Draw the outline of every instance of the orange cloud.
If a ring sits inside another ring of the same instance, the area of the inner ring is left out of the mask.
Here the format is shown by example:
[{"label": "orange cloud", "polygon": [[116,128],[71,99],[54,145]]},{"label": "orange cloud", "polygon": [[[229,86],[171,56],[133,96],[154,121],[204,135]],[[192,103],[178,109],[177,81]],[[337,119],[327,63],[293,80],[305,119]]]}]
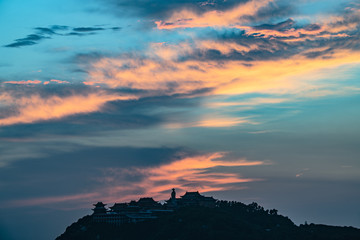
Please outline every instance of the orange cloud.
[{"label": "orange cloud", "polygon": [[83,84],[86,85],[90,86],[95,85],[95,82],[88,82],[84,81]]},{"label": "orange cloud", "polygon": [[198,127],[215,128],[226,127],[230,127],[239,125],[244,124],[257,124],[247,118],[237,117],[211,117],[204,116],[202,120],[198,121],[188,122],[170,123],[165,125],[166,128],[183,128]]},{"label": "orange cloud", "polygon": [[[97,180],[101,181],[102,187],[91,192],[73,195],[55,196],[17,200],[1,204],[5,207],[18,207],[44,205],[51,205],[52,207],[61,206],[61,203],[70,202],[73,207],[88,207],[89,202],[93,202],[102,201],[106,203],[110,203],[133,200],[146,196],[151,196],[158,200],[163,200],[169,198],[170,189],[176,187],[178,194],[187,191],[197,190],[203,193],[213,191],[222,191],[232,189],[243,189],[247,187],[238,185],[256,181],[260,181],[263,179],[247,178],[242,177],[237,173],[232,172],[224,173],[218,173],[215,168],[220,167],[246,167],[266,165],[270,163],[262,161],[249,161],[242,159],[230,161],[221,160],[225,157],[226,153],[218,152],[214,153],[188,157],[155,167],[124,169],[105,169],[106,176]],[[139,182],[129,182],[122,184],[118,182],[116,175],[133,174],[131,173],[140,174],[145,177]]]},{"label": "orange cloud", "polygon": [[68,83],[70,83],[68,81],[64,81],[55,79],[51,79],[50,82],[54,82],[59,84]]},{"label": "orange cloud", "polygon": [[210,49],[216,50],[220,52],[225,55],[226,55],[234,51],[245,53],[246,53],[253,50],[258,50],[259,46],[255,44],[241,45],[234,42],[218,42],[211,40],[201,40],[203,41],[198,41],[196,42],[196,46],[197,48],[202,50],[202,51]]},{"label": "orange cloud", "polygon": [[[279,31],[268,29],[260,29],[262,30],[252,28],[248,28],[246,32],[246,34],[251,35],[255,35],[259,37],[294,37],[298,38],[302,36],[303,35],[310,35],[321,36],[321,34],[324,30],[323,26],[317,30],[308,30],[301,28],[295,29],[297,28],[292,28],[287,30]],[[327,34],[327,35],[332,36],[334,35]]]},{"label": "orange cloud", "polygon": [[46,120],[57,119],[71,115],[99,111],[104,104],[110,101],[123,100],[136,99],[132,96],[126,96],[110,95],[103,93],[92,93],[87,95],[74,95],[66,97],[53,96],[46,98],[36,95],[26,97],[16,98],[8,94],[4,94],[0,95],[0,101],[8,105],[15,106],[18,110],[17,114],[0,119],[0,125],[9,125],[23,123],[29,123]]},{"label": "orange cloud", "polygon": [[[96,84],[104,84],[112,88],[127,88],[147,90],[160,92],[166,95],[182,93],[190,93],[200,89],[212,89],[211,94],[220,94],[229,95],[249,93],[296,93],[307,90],[311,86],[311,82],[320,79],[328,74],[327,69],[336,68],[348,64],[360,64],[360,53],[356,51],[342,50],[334,50],[327,59],[322,57],[309,59],[302,54],[296,55],[288,59],[275,60],[269,61],[253,61],[250,66],[247,61],[228,61],[224,62],[212,61],[201,61],[193,60],[183,61],[156,59],[127,59],[105,58],[100,60],[93,65],[89,72],[89,77],[87,81]],[[316,73],[317,78],[310,81],[304,81],[311,76],[315,76]]]},{"label": "orange cloud", "polygon": [[266,6],[274,0],[252,0],[245,3],[241,4],[237,6],[232,9],[225,11],[219,11],[215,10],[206,12],[202,14],[198,14],[192,11],[186,9],[179,12],[175,12],[170,18],[164,21],[156,21],[157,28],[162,29],[186,28],[207,27],[229,27],[246,28],[246,26],[239,26],[249,21],[243,18],[250,15],[254,15],[259,9]]},{"label": "orange cloud", "polygon": [[[219,152],[191,157],[186,157],[176,161],[156,167],[144,168],[137,168],[116,172],[116,169],[108,169],[109,173],[123,175],[124,173],[135,172],[145,176],[141,182],[135,183],[127,183],[125,187],[121,185],[117,187],[115,178],[110,177],[103,182],[105,187],[108,181],[108,186],[105,191],[104,195],[108,202],[125,201],[137,198],[141,196],[153,196],[157,199],[167,199],[170,195],[166,192],[175,187],[179,192],[197,190],[201,192],[222,191],[232,189],[242,189],[247,187],[238,184],[262,180],[263,179],[246,178],[242,177],[237,173],[232,172],[224,173],[219,173],[214,170],[218,167],[244,167],[265,165],[270,163],[262,161],[248,161],[243,159],[232,161],[226,161],[221,159],[227,154]],[[137,194],[131,193],[125,196],[120,192],[125,192],[138,188],[143,190]]]},{"label": "orange cloud", "polygon": [[33,84],[39,84],[43,82],[39,80],[23,80],[21,81],[7,81],[3,83],[12,84],[24,85]]},{"label": "orange cloud", "polygon": [[46,85],[50,83],[56,83],[61,84],[70,83],[68,81],[64,81],[55,79],[51,79],[50,81],[46,81],[42,84]]},{"label": "orange cloud", "polygon": [[237,166],[252,166],[261,165],[265,163],[261,161],[249,162],[243,159],[234,161],[229,161],[219,160],[224,157],[225,157],[225,153],[219,152],[210,154],[191,157],[187,157],[177,161],[172,162],[168,164],[163,165],[159,167],[147,169],[144,171],[148,171],[151,175],[151,179],[156,180],[161,180],[166,177],[170,174],[170,178],[176,179],[180,176],[184,176],[183,172],[190,171],[194,171],[198,173],[209,168],[221,166],[226,166],[230,167]]},{"label": "orange cloud", "polygon": [[[237,183],[243,183],[257,181],[260,179],[244,178],[236,173],[208,173],[207,171],[220,166],[229,167],[252,166],[256,166],[268,164],[262,161],[256,161],[250,162],[245,160],[227,161],[221,160],[225,155],[225,153],[219,152],[215,153],[191,157],[187,157],[177,161],[154,168],[137,169],[148,176],[146,180],[142,184],[146,186],[146,188],[151,189],[149,194],[154,194],[168,190],[175,186],[177,189],[192,190],[198,190],[202,192],[215,191],[220,191],[232,188],[229,185]],[[157,185],[158,182],[168,182],[168,184]]]},{"label": "orange cloud", "polygon": [[[284,41],[304,41],[309,38],[323,38],[346,37],[350,37],[345,32],[355,30],[359,23],[355,21],[346,21],[349,17],[358,18],[360,15],[360,10],[356,8],[346,8],[347,16],[318,15],[316,19],[318,28],[314,29],[292,27],[289,25],[289,29],[283,29],[279,31],[271,29],[260,29],[250,25],[251,23],[247,17],[254,15],[262,8],[265,7],[271,3],[275,4],[273,0],[252,0],[225,11],[219,11],[217,10],[209,11],[200,14],[188,9],[183,9],[172,14],[168,19],[161,21],[154,21],[158,29],[196,28],[203,28],[207,27],[220,28],[236,28],[244,30],[249,35],[253,35],[257,37],[292,37],[288,40],[284,39]],[[300,18],[310,18],[307,16],[300,16]],[[218,47],[223,49],[227,47]],[[313,20],[313,18],[308,20]]]},{"label": "orange cloud", "polygon": [[218,107],[225,107],[244,106],[251,106],[267,104],[276,104],[291,101],[291,99],[285,98],[253,98],[245,101],[233,102],[219,102],[207,103],[206,106],[211,107],[217,108]]}]

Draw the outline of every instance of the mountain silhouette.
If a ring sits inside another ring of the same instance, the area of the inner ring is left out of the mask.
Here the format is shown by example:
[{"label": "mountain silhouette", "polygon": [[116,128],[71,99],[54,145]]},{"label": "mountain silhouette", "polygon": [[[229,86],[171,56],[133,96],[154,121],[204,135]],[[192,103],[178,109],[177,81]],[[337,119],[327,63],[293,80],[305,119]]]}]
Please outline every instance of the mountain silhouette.
[{"label": "mountain silhouette", "polygon": [[[276,209],[266,210],[256,203],[244,204],[239,202],[215,200],[214,205],[210,204],[212,198],[202,196],[197,192],[190,192],[178,199],[178,205],[174,205],[175,194],[164,204],[159,204],[151,198],[142,198],[137,202],[133,201],[129,203],[117,203],[109,210],[105,209],[105,204],[99,203],[95,204],[94,214],[83,217],[69,226],[63,234],[56,238],[56,240],[136,240],[142,239],[153,240],[218,240],[242,239],[250,240],[360,240],[360,229],[352,227],[340,227],[315,224],[304,224],[297,226],[287,217],[278,214]],[[202,199],[207,205],[201,204]]]}]

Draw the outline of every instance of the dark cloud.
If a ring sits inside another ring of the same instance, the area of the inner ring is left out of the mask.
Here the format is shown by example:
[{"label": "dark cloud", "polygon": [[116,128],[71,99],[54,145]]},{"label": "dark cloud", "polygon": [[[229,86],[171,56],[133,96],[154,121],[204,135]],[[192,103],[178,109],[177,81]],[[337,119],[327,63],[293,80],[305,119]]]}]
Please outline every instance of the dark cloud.
[{"label": "dark cloud", "polygon": [[334,50],[330,48],[320,51],[314,51],[305,53],[304,56],[306,56],[308,58],[317,58],[321,56],[324,57],[324,56],[328,56],[328,57],[332,55],[334,52]]},{"label": "dark cloud", "polygon": [[332,26],[336,27],[343,26],[348,26],[353,24],[357,25],[355,30],[359,32],[360,22],[360,17],[359,13],[360,9],[360,5],[355,1],[349,1],[349,2],[341,4],[339,8],[337,9],[336,9],[338,14],[342,16],[342,17],[337,19],[336,21],[332,23]]},{"label": "dark cloud", "polygon": [[305,30],[310,31],[315,31],[321,29],[321,26],[318,24],[308,24],[310,25],[306,25],[304,28]]},{"label": "dark cloud", "polygon": [[33,41],[19,41],[21,42],[17,42],[10,44],[3,46],[5,47],[16,47],[29,46],[37,44],[37,42]]},{"label": "dark cloud", "polygon": [[37,30],[39,34],[45,34],[52,35],[57,33],[53,30],[49,28],[39,27],[35,28],[35,30]]},{"label": "dark cloud", "polygon": [[[98,93],[99,89],[92,88],[81,83],[77,84],[73,83],[74,84],[58,84],[54,85],[50,84],[46,85],[42,84],[39,84],[35,86],[27,85],[22,85],[8,84],[1,86],[2,90],[7,93],[16,98],[19,98],[28,96],[35,95],[45,98],[55,95],[61,97],[65,97],[70,96],[75,94],[84,95],[92,93]],[[49,80],[47,77],[45,80]]]},{"label": "dark cloud", "polygon": [[57,31],[65,31],[69,29],[70,27],[69,26],[59,25],[52,25],[51,28],[52,30]]},{"label": "dark cloud", "polygon": [[195,12],[200,13],[213,10],[226,10],[231,8],[237,5],[249,1],[247,0],[226,0],[228,1],[220,0],[167,0],[169,1],[156,0],[152,1],[148,0],[135,0],[131,1],[123,0],[97,0],[108,5],[108,10],[120,16],[124,16],[124,14],[141,14],[139,15],[152,18],[154,17],[162,19],[169,16],[175,11],[183,9],[190,9]]},{"label": "dark cloud", "polygon": [[81,37],[86,36],[93,35],[96,33],[90,32],[85,32],[87,33],[79,32],[71,32],[63,35],[66,36],[77,36]]},{"label": "dark cloud", "polygon": [[78,32],[87,32],[98,31],[105,30],[104,28],[94,27],[76,27],[78,28],[73,28],[73,31]]},{"label": "dark cloud", "polygon": [[[69,151],[59,151],[47,144],[48,150],[43,149],[43,153],[44,157],[38,158],[19,160],[11,163],[7,166],[0,168],[0,179],[2,183],[2,201],[13,199],[25,199],[35,197],[42,197],[58,195],[65,195],[76,194],[85,190],[90,191],[101,189],[101,183],[97,179],[107,176],[103,170],[110,169],[125,169],[131,167],[142,167],[157,166],[195,153],[181,148],[142,148],[120,147],[89,147],[73,146],[62,142],[63,149],[73,149]],[[130,173],[117,176],[119,183],[133,182],[142,180],[144,176],[139,174],[135,175]]]},{"label": "dark cloud", "polygon": [[111,29],[115,31],[121,30],[123,28],[119,27],[112,27]]},{"label": "dark cloud", "polygon": [[[235,29],[231,30],[230,29],[220,32],[216,30],[209,31],[204,34],[199,36],[199,41],[206,40],[210,40],[226,46],[227,43],[235,43],[246,48],[250,49],[246,51],[241,51],[234,49],[226,53],[222,53],[217,49],[195,49],[191,53],[180,56],[179,61],[185,61],[191,59],[206,61],[212,60],[221,61],[234,60],[251,62],[261,60],[274,60],[284,58],[288,58],[306,52],[305,56],[309,58],[323,57],[328,58],[337,50],[345,49],[348,50],[360,50],[360,27],[346,29],[350,24],[356,22],[356,16],[349,15],[344,18],[346,20],[332,24],[336,27],[344,26],[346,30],[341,31],[339,35],[325,30],[319,33],[317,32],[323,27],[317,23],[301,25],[290,18],[284,21],[276,23],[264,23],[259,25],[253,26],[253,33],[249,34],[247,32]],[[267,36],[261,30],[270,30],[282,33],[277,36],[276,34]],[[303,33],[285,35],[289,31],[294,33],[299,32],[305,32]],[[286,41],[288,40],[297,40],[295,41]],[[322,49],[321,51],[315,49]],[[314,36],[311,32],[314,32]]]},{"label": "dark cloud", "polygon": [[99,60],[104,57],[108,56],[107,54],[100,52],[89,52],[87,53],[80,53],[76,54],[70,59],[68,59],[68,63],[69,61],[72,65],[73,63],[80,64],[86,64],[98,61]]},{"label": "dark cloud", "polygon": [[[14,43],[3,46],[13,48],[18,47],[29,46],[37,44],[43,39],[50,39],[53,35],[62,36],[87,36],[95,34],[98,31],[106,30],[110,30],[117,31],[122,29],[119,27],[99,28],[101,27],[79,27],[71,28],[68,26],[57,25],[53,25],[49,27],[38,27],[34,28],[36,33],[28,35],[27,37],[15,40]],[[69,29],[73,29],[70,31],[69,33]]]},{"label": "dark cloud", "polygon": [[[305,46],[302,41],[296,42],[285,42],[284,39],[293,39],[293,37],[282,37],[278,38],[274,37],[268,37],[258,38],[251,36],[244,36],[239,38],[227,38],[227,40],[219,40],[219,42],[223,43],[227,41],[231,42],[235,42],[246,47],[249,44],[253,44],[257,46],[256,49],[245,52],[234,49],[230,52],[225,54],[215,49],[202,50],[198,50],[193,54],[183,57],[183,59],[195,59],[203,61],[215,60],[222,61],[234,60],[251,62],[254,61],[268,61],[280,59],[284,59],[307,52],[303,55],[309,58],[324,57],[329,57],[338,49],[356,50],[360,49],[360,37],[356,36],[341,38],[308,40]],[[316,49],[318,48],[327,48],[324,50],[319,51],[311,49]]]},{"label": "dark cloud", "polygon": [[46,37],[39,35],[35,34],[31,34],[29,35],[25,38],[19,39],[14,40],[16,41],[20,41],[18,42],[23,41],[38,41],[44,38],[46,38]]},{"label": "dark cloud", "polygon": [[254,29],[259,30],[266,29],[271,30],[282,31],[290,29],[294,24],[296,22],[292,19],[290,18],[285,21],[275,24],[264,24],[253,27]]},{"label": "dark cloud", "polygon": [[[4,86],[4,90],[16,99],[35,95],[45,99],[56,96],[57,97],[64,98],[72,96],[76,93],[77,96],[85,96],[98,93],[103,95],[104,91],[111,95],[116,95],[133,94],[142,96],[151,95],[160,96],[161,97],[144,97],[138,100],[130,100],[114,101],[106,103],[100,111],[96,112],[66,116],[60,119],[53,119],[27,124],[21,124],[6,126],[2,126],[0,139],[24,138],[29,137],[38,137],[44,134],[56,136],[73,136],[77,135],[84,136],[90,136],[98,133],[102,131],[132,129],[142,129],[161,125],[167,123],[170,117],[176,116],[179,113],[184,112],[183,108],[194,108],[200,104],[200,99],[185,97],[203,94],[210,89],[199,89],[191,93],[168,96],[162,96],[164,94],[131,89],[101,89],[80,84],[48,85],[39,85],[35,88],[29,87],[25,85],[17,86],[9,85]],[[7,106],[1,108],[0,117],[8,117],[18,114],[19,106]],[[163,108],[163,112],[155,111],[159,108]]]},{"label": "dark cloud", "polygon": [[271,19],[277,19],[287,17],[295,13],[295,9],[294,5],[289,2],[281,2],[277,1],[273,2],[270,2],[268,5],[261,8],[253,15],[249,15],[244,18],[250,21],[257,22],[266,20]]},{"label": "dark cloud", "polygon": [[6,47],[17,47],[28,46],[37,44],[40,40],[47,38],[49,38],[41,35],[35,34],[31,34],[27,36],[27,37],[19,39],[16,39],[14,43],[3,46]]},{"label": "dark cloud", "polygon": [[[234,60],[251,62],[261,60],[273,60],[283,58],[287,58],[302,52],[303,48],[292,47],[297,44],[284,42],[282,38],[270,37],[263,37],[255,35],[249,35],[242,31],[241,32],[235,31],[228,31],[228,32],[221,34],[215,32],[210,34],[206,37],[204,37],[205,40],[209,38],[221,44],[234,43],[245,48],[249,48],[249,51],[241,51],[234,49],[228,53],[223,53],[216,49],[196,49],[191,54],[182,56],[179,60],[184,61],[191,59],[205,61],[213,60],[220,61]],[[286,21],[279,24],[270,25],[272,24],[263,25],[262,27],[272,28],[271,27],[280,29],[288,24],[291,21]]]}]

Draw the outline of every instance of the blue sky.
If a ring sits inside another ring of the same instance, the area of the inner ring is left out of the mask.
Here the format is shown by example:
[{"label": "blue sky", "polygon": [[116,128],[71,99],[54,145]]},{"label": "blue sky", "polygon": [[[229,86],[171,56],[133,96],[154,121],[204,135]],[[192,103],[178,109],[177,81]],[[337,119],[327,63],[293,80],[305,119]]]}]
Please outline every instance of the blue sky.
[{"label": "blue sky", "polygon": [[277,0],[147,1],[107,0],[75,1],[13,1],[2,0],[0,6],[0,67],[0,233],[5,239],[49,239],[60,235],[69,224],[91,211],[91,205],[99,200],[109,204],[150,196],[158,200],[166,199],[174,186],[180,195],[186,191],[198,190],[206,195],[249,203],[255,201],[267,208],[275,208],[298,224],[308,222],[360,227],[360,210],[356,201],[359,197],[360,172],[358,140],[360,133],[359,122],[360,6],[356,1],[334,1],[306,0],[294,2]]}]

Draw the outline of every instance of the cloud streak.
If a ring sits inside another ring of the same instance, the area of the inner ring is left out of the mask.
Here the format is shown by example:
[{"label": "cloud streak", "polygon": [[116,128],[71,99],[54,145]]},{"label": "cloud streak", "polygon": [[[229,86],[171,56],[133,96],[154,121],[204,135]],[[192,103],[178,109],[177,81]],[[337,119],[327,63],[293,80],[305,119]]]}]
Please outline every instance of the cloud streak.
[{"label": "cloud streak", "polygon": [[27,36],[27,37],[19,39],[16,39],[15,42],[4,46],[4,47],[15,48],[26,46],[29,46],[37,44],[37,43],[43,39],[47,38],[49,38],[42,35],[35,34],[31,34]]},{"label": "cloud streak", "polygon": [[145,196],[154,196],[159,199],[164,199],[168,198],[168,190],[174,187],[181,191],[187,191],[198,190],[202,192],[219,191],[227,190],[240,187],[236,185],[256,181],[260,181],[263,179],[246,178],[242,177],[237,173],[230,172],[226,173],[220,173],[216,171],[216,168],[221,167],[243,167],[258,166],[266,164],[270,164],[263,161],[247,161],[243,159],[230,161],[222,160],[222,158],[227,154],[219,152],[209,154],[187,157],[157,167],[143,168],[136,168],[132,170],[145,176],[145,177],[141,183],[136,183],[136,185],[145,191],[142,195]]},{"label": "cloud streak", "polygon": [[[94,179],[94,172],[88,173],[84,173],[80,178],[91,176],[93,186],[87,192],[81,191],[81,193],[73,194],[66,193],[40,197],[29,197],[21,199],[16,198],[6,202],[1,202],[3,207],[49,206],[55,208],[67,205],[71,205],[75,208],[84,207],[88,207],[89,202],[103,201],[112,203],[122,201],[127,201],[146,196],[151,196],[158,200],[164,200],[168,198],[170,189],[175,187],[179,193],[186,191],[198,190],[202,192],[219,191],[234,189],[242,189],[246,188],[246,184],[251,182],[264,181],[264,179],[243,177],[233,168],[239,168],[256,167],[270,164],[270,162],[264,161],[248,161],[244,159],[224,160],[227,154],[223,152],[217,152],[208,154],[192,155],[187,156],[185,153],[180,153],[173,159],[166,159],[166,161],[159,164],[149,163],[142,165],[134,166],[133,163],[127,168],[118,168],[108,165],[107,161],[99,164],[98,160],[93,161],[96,168],[103,173],[99,176],[98,174]],[[64,160],[58,160],[61,167],[64,163]],[[76,166],[80,166],[83,161],[80,161]],[[69,174],[77,174],[75,170]],[[93,171],[93,168],[88,168],[88,171]]]},{"label": "cloud streak", "polygon": [[21,81],[6,81],[2,83],[9,84],[23,85],[34,84],[40,84],[43,82],[39,80],[23,80]]},{"label": "cloud streak", "polygon": [[100,111],[102,106],[110,101],[126,100],[135,99],[133,96],[128,96],[110,95],[103,92],[98,93],[90,93],[86,95],[73,95],[65,97],[56,96],[42,97],[38,95],[27,96],[18,98],[9,94],[4,94],[0,95],[0,103],[11,106],[15,106],[18,111],[14,114],[0,118],[0,126],[10,125],[24,123],[31,123],[41,121],[58,119],[72,115],[77,114],[91,113],[92,112]]},{"label": "cloud streak", "polygon": [[231,9],[224,11],[214,10],[199,14],[185,9],[174,13],[169,19],[162,21],[156,21],[157,28],[162,29],[190,28],[220,27],[231,27],[238,28],[243,27],[243,24],[250,21],[246,17],[254,15],[262,8],[268,5],[270,3],[275,1],[272,0],[251,0],[235,7]]},{"label": "cloud streak", "polygon": [[[251,167],[271,164],[269,162],[259,161],[249,161],[242,159],[230,161],[222,160],[227,153],[217,152],[213,153],[182,158],[169,163],[154,167],[142,168],[134,168],[126,170],[118,169],[109,169],[107,173],[112,173],[106,178],[101,179],[102,183],[108,186],[105,195],[108,196],[107,202],[115,202],[121,200],[129,200],[137,198],[141,196],[154,196],[157,200],[166,199],[169,197],[168,191],[174,187],[180,192],[196,190],[203,192],[218,191],[222,191],[232,189],[241,189],[246,187],[243,184],[256,181],[261,181],[264,179],[252,178],[246,178],[232,171],[226,173],[215,170],[220,167],[224,168],[237,167]],[[131,175],[140,175],[144,177],[141,182],[131,182],[124,186],[116,187],[116,176],[120,174]],[[121,192],[129,191],[131,189],[138,189],[141,193],[135,193],[122,196]]]},{"label": "cloud streak", "polygon": [[175,129],[180,128],[189,128],[193,127],[210,128],[216,128],[231,127],[246,124],[256,124],[256,122],[252,121],[248,118],[234,117],[219,117],[203,116],[203,119],[199,121],[187,122],[181,122],[175,123],[173,122],[165,125],[166,128],[171,128]]},{"label": "cloud streak", "polygon": [[17,39],[11,44],[4,45],[4,47],[11,48],[17,48],[21,47],[34,45],[40,43],[41,40],[46,39],[50,39],[56,36],[86,36],[95,34],[100,31],[107,30],[119,30],[122,28],[118,27],[103,28],[97,27],[73,27],[57,25],[55,25],[48,27],[38,27],[34,28],[35,33],[28,35],[24,38]]},{"label": "cloud streak", "polygon": [[[344,37],[349,37],[348,33],[357,29],[360,17],[359,5],[348,3],[348,7],[344,8],[343,15],[331,15],[330,13],[317,17],[318,22],[297,24],[296,20],[290,17],[283,21],[273,23],[274,19],[276,20],[281,17],[289,16],[292,12],[285,6],[279,6],[280,2],[273,0],[263,0],[259,1],[251,0],[228,9],[222,10],[211,10],[203,12],[197,12],[186,9],[178,9],[173,12],[171,16],[164,20],[154,21],[158,29],[166,29],[203,28],[213,28],[217,30],[224,29],[242,29],[247,35],[265,38],[271,37],[282,38],[308,39],[310,37],[321,38]],[[280,11],[278,18],[274,18],[278,14],[274,10],[284,8],[285,12]],[[306,16],[299,16],[300,20]],[[258,25],[259,21],[264,23]]]},{"label": "cloud streak", "polygon": [[348,64],[359,64],[360,53],[356,51],[340,50],[332,50],[326,58],[322,56],[309,59],[301,53],[286,59],[264,60],[252,61],[250,65],[247,61],[240,61],[231,60],[225,62],[213,61],[210,60],[206,62],[194,60],[181,61],[165,59],[137,58],[133,59],[117,58],[104,58],[94,63],[89,70],[89,77],[85,84],[97,85],[103,85],[112,88],[128,88],[140,90],[152,91],[162,95],[183,94],[190,93],[200,89],[212,89],[211,94],[219,94],[232,95],[248,93],[295,93],[306,89],[312,85],[301,77],[312,72],[316,72],[320,73],[325,77],[327,73],[325,69],[338,67]]},{"label": "cloud streak", "polygon": [[93,199],[97,197],[99,197],[99,193],[87,193],[83,194],[79,194],[62,196],[35,198],[19,200],[14,200],[9,203],[5,203],[6,207],[21,207],[34,206],[38,206],[50,204],[57,204],[67,202],[83,202],[87,203],[89,199]]}]

